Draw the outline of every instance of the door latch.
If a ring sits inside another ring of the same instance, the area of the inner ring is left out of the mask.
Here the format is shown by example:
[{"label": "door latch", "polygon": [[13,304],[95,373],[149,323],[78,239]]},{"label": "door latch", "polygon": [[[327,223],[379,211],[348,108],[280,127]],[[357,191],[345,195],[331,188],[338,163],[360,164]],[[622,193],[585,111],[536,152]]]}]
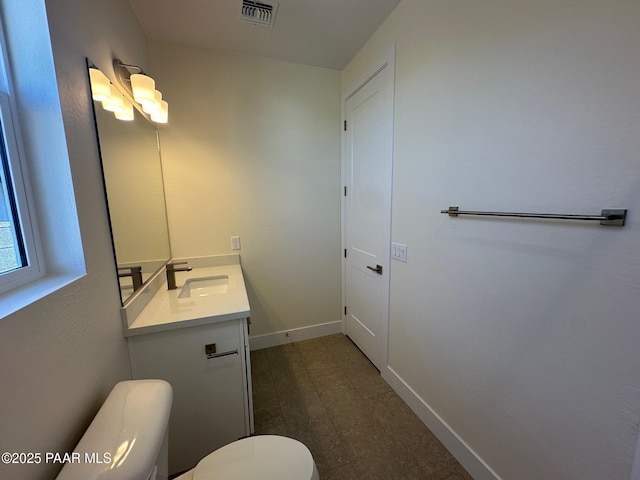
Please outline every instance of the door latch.
[{"label": "door latch", "polygon": [[369,269],[381,275],[382,273],[382,266],[378,264],[378,265],[375,266],[377,267],[367,266],[368,270]]}]

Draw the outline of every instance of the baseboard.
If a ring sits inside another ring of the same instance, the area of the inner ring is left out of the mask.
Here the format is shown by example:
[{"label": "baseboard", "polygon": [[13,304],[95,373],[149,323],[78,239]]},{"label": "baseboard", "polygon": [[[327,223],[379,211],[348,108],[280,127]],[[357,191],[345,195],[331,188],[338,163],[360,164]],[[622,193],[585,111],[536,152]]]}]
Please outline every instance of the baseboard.
[{"label": "baseboard", "polygon": [[331,322],[304,327],[283,331],[249,337],[250,350],[256,350],[281,345],[293,342],[310,339],[342,332],[342,320]]},{"label": "baseboard", "polygon": [[387,366],[382,373],[383,378],[396,392],[469,473],[476,480],[501,480],[499,476],[487,465],[481,459],[437,414],[391,367]]}]

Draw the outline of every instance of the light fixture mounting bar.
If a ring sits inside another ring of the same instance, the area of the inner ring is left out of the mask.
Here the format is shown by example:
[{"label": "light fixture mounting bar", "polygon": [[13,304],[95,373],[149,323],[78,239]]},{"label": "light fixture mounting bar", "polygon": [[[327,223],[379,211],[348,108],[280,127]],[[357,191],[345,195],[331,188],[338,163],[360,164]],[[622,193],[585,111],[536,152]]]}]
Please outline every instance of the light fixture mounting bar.
[{"label": "light fixture mounting bar", "polygon": [[119,83],[123,86],[131,93],[131,85],[130,76],[133,74],[142,74],[147,75],[141,67],[134,65],[126,64],[122,62],[118,59],[113,59],[113,68]]},{"label": "light fixture mounting bar", "polygon": [[[146,115],[150,115],[151,121],[158,123],[167,123],[168,119],[168,103],[162,99],[162,93],[156,89],[154,80],[144,72],[142,68],[136,65],[126,64],[122,62],[118,59],[114,57],[113,64],[114,71],[117,81],[126,95],[132,103]],[[142,108],[138,108],[139,104]]]}]

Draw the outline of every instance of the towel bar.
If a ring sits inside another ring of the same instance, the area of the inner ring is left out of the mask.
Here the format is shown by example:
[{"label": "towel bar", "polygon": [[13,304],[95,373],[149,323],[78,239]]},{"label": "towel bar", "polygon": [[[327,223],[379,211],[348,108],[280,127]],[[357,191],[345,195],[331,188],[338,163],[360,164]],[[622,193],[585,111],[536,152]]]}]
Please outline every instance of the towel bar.
[{"label": "towel bar", "polygon": [[627,209],[603,209],[599,215],[553,214],[527,213],[505,212],[473,211],[462,211],[456,206],[451,206],[446,210],[441,210],[441,214],[447,214],[451,217],[455,217],[461,215],[486,216],[529,218],[556,219],[578,220],[587,221],[599,221],[600,225],[611,226],[624,226],[625,224]]}]

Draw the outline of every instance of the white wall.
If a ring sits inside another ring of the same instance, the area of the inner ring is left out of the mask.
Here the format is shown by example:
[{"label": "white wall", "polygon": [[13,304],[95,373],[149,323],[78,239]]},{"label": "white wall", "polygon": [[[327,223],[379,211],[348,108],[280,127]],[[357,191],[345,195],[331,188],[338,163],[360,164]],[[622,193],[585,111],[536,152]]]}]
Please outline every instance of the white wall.
[{"label": "white wall", "polygon": [[[120,303],[108,227],[85,62],[86,55],[110,75],[112,55],[133,62],[146,63],[144,39],[126,0],[101,1],[57,0],[48,3],[49,24],[55,61],[54,73],[50,48],[27,48],[27,54],[13,61],[26,63],[25,68],[35,68],[37,63],[44,75],[30,78],[35,83],[22,92],[21,102],[27,102],[37,113],[27,120],[36,123],[46,117],[59,118],[61,105],[66,139],[61,131],[48,148],[41,145],[36,149],[44,156],[31,159],[32,176],[40,182],[47,171],[58,171],[49,166],[70,163],[87,274],[83,278],[16,313],[0,320],[0,376],[2,383],[0,406],[0,450],[12,452],[70,452],[113,385],[120,380],[130,378],[129,360],[119,314]],[[3,19],[31,38],[47,37],[43,0],[22,0],[18,2],[3,2],[21,12]],[[52,479],[57,473],[61,465],[43,462],[37,465],[11,466],[0,464],[0,478],[23,479]],[[55,195],[55,189],[47,188],[38,198],[38,212],[72,211],[65,194]],[[53,217],[41,222],[44,236],[53,237],[56,230],[51,225],[66,219]],[[73,243],[66,243],[67,257],[72,262],[78,253]],[[48,266],[55,270],[60,259],[66,256],[49,259]],[[58,235],[49,245],[60,243],[65,236]],[[65,245],[47,250],[51,254],[62,249]],[[67,149],[69,159],[57,154]],[[59,125],[52,122],[49,126],[53,131]]]},{"label": "white wall", "polygon": [[169,125],[160,129],[172,254],[175,258],[230,253],[230,236],[241,236],[241,256],[252,312],[252,336],[340,321],[340,75],[338,71],[258,57],[230,55],[151,41],[149,47],[150,63],[159,88],[169,103]]},{"label": "white wall", "polygon": [[[408,244],[408,262],[391,264],[390,368],[479,456],[502,479],[627,480],[630,474],[640,418],[640,257],[638,243],[640,200],[640,4],[634,0],[559,2],[552,0],[510,0],[470,1],[403,0],[342,74],[345,91],[372,62],[397,41],[393,240]],[[562,222],[449,218],[438,211],[457,204],[462,209],[562,213],[598,213],[603,208],[629,208],[629,216],[624,229]]]}]

